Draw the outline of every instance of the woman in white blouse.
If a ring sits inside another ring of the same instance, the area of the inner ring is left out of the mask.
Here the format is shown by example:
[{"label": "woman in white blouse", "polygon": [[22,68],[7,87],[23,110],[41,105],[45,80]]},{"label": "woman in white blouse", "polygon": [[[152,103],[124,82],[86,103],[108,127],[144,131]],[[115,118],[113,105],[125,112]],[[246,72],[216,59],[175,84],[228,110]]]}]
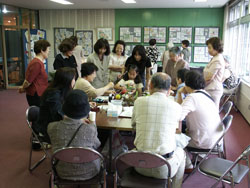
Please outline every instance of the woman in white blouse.
[{"label": "woman in white blouse", "polygon": [[125,54],[125,42],[121,40],[118,40],[115,44],[112,52],[110,56],[109,71],[109,79],[111,82],[115,82],[117,79],[121,78],[121,76],[123,73],[125,63],[127,59],[127,56]]},{"label": "woman in white blouse", "polygon": [[109,73],[108,69],[110,60],[110,55],[109,57],[110,51],[110,47],[108,41],[105,39],[102,38],[98,40],[97,41],[94,46],[94,53],[93,53],[87,58],[87,62],[94,63],[98,68],[98,72],[96,72],[96,77],[92,83],[93,87],[97,89],[100,88],[101,88],[107,85],[109,81]]},{"label": "woman in white blouse", "polygon": [[223,50],[222,44],[221,40],[217,37],[214,37],[209,39],[206,43],[208,47],[208,53],[213,57],[206,67],[204,69],[204,76],[206,83],[206,85],[205,90],[210,94],[214,101],[218,109],[221,97],[223,93],[223,81],[225,69],[225,62],[222,54]]}]

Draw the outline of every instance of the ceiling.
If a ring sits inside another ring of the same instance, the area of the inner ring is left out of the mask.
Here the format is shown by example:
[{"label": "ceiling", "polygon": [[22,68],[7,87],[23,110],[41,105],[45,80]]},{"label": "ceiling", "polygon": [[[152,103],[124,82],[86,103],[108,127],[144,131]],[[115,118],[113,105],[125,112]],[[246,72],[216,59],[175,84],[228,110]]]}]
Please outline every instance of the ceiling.
[{"label": "ceiling", "polygon": [[68,0],[73,3],[75,4],[71,5],[63,5],[49,1],[50,0],[0,0],[0,3],[6,4],[13,5],[20,7],[28,8],[33,9],[113,9],[136,8],[210,8],[221,7],[225,5],[229,0],[209,0],[205,3],[196,3],[195,4],[193,0],[136,0],[137,4],[126,4],[124,3],[120,0]]}]

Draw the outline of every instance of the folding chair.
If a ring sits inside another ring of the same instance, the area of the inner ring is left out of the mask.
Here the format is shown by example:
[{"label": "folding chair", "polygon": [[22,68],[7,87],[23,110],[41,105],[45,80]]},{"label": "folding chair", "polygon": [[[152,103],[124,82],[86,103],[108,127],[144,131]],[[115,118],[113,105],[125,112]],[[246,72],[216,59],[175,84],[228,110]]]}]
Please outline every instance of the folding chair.
[{"label": "folding chair", "polygon": [[[36,122],[37,122],[39,115],[40,108],[36,106],[30,106],[26,111],[26,119],[29,129],[30,127],[31,133],[30,141],[31,143],[29,159],[29,171],[31,172],[43,162],[49,154],[48,153],[46,147],[40,139],[38,135],[35,132],[32,127],[32,125]],[[32,144],[35,140],[41,147],[44,153],[43,157],[37,162],[36,163],[32,165],[32,153],[33,151]]]},{"label": "folding chair", "polygon": [[[129,151],[129,152],[121,154],[115,159],[115,171],[114,188],[118,187],[135,188],[163,188],[167,187],[170,188],[172,183],[171,174],[171,169],[170,165],[166,159],[160,155],[149,152]],[[168,169],[168,178],[166,179],[159,179],[148,177],[141,175],[134,170],[134,167],[141,168],[156,168],[164,165],[167,165]],[[125,169],[121,169],[121,166],[125,167],[123,168]]]},{"label": "folding chair", "polygon": [[222,120],[226,119],[224,118],[228,116],[232,108],[233,104],[233,102],[231,101],[226,101],[228,102],[224,103],[223,107],[222,105],[219,111],[219,113],[221,117]]},{"label": "folding chair", "polygon": [[[246,175],[248,174],[248,188],[250,188],[250,180],[249,165],[250,145],[240,154],[240,155],[234,162],[229,160],[218,158],[209,158],[204,160],[199,166],[199,172],[204,175],[212,178],[217,180],[217,182],[210,188],[215,188],[220,182],[224,182],[230,184],[232,188],[234,188],[235,184],[239,184]],[[242,160],[246,160],[247,166],[238,163]]]},{"label": "folding chair", "polygon": [[[227,89],[225,87],[223,90],[223,94],[221,98],[221,101],[223,101],[223,104],[220,106],[222,106],[229,100],[233,101],[232,97],[236,96],[236,94],[240,85],[241,81],[240,77],[239,79],[238,77],[238,82],[235,88],[231,89]],[[233,105],[235,108],[234,104]],[[237,110],[236,107],[235,109]]]},{"label": "folding chair", "polygon": [[[188,175],[184,178],[183,182],[185,182],[188,178],[189,177],[194,174],[197,170],[199,166],[205,159],[206,158],[211,154],[213,154],[217,155],[221,158],[225,155],[219,150],[222,148],[220,143],[229,129],[232,123],[233,116],[231,115],[230,115],[225,118],[224,119],[220,124],[221,127],[222,125],[224,130],[223,133],[216,142],[211,149],[203,149],[191,148],[187,148],[188,152],[190,152],[194,157],[195,155],[195,162],[193,172]],[[205,156],[198,164],[198,158],[200,154],[205,154]]]},{"label": "folding chair", "polygon": [[[90,187],[90,185],[102,185],[103,188],[106,188],[106,171],[105,162],[103,156],[98,152],[93,149],[85,147],[65,147],[54,152],[51,159],[52,171],[50,179],[50,188],[54,188],[56,184],[57,186],[64,185],[83,185],[87,187]],[[64,162],[74,164],[82,164],[91,162],[95,160],[100,158],[102,165],[101,163],[101,168],[100,173],[91,179],[87,180],[81,180],[77,181],[71,180],[67,180],[60,178],[57,174],[55,165],[60,162]]]}]

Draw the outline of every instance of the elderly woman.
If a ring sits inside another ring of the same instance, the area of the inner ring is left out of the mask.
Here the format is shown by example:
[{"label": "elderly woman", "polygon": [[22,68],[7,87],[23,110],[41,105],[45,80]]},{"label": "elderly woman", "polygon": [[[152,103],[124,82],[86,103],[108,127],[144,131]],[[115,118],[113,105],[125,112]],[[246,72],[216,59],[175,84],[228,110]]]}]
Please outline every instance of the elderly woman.
[{"label": "elderly woman", "polygon": [[170,41],[167,45],[167,50],[163,53],[161,58],[162,64],[162,72],[165,72],[166,66],[168,61],[170,57],[169,56],[169,50],[174,47],[174,44],[171,42]]},{"label": "elderly woman", "polygon": [[20,93],[26,92],[26,96],[29,106],[40,106],[40,98],[46,89],[48,85],[48,78],[47,74],[45,70],[44,63],[43,63],[48,57],[49,52],[50,48],[50,44],[48,41],[44,40],[40,40],[36,42],[35,41],[34,50],[34,51],[36,55],[34,59],[28,64],[27,70],[25,74],[25,79],[22,86],[18,88]]},{"label": "elderly woman", "polygon": [[174,47],[169,50],[170,58],[167,63],[165,70],[165,71],[171,78],[171,88],[174,90],[178,89],[177,88],[177,81],[176,81],[178,69],[179,70],[184,68],[189,69],[189,67],[188,63],[184,60],[182,59],[181,55],[181,51],[179,47]]},{"label": "elderly woman", "polygon": [[218,109],[219,109],[220,98],[222,97],[223,91],[223,84],[222,84],[224,80],[225,62],[222,54],[223,50],[222,44],[221,40],[217,37],[214,37],[205,42],[208,47],[208,53],[213,57],[211,60],[204,69],[204,71],[203,71],[206,84],[205,90],[211,95]]},{"label": "elderly woman", "polygon": [[[90,107],[88,103],[88,97],[83,91],[79,90],[72,90],[65,99],[62,109],[65,115],[63,120],[55,122],[49,124],[48,129],[48,133],[51,140],[53,153],[54,152],[59,149],[61,149],[67,146],[70,147],[89,147],[93,149],[97,149],[100,145],[100,142],[97,137],[97,128],[94,124],[82,119],[87,117],[90,111]],[[63,179],[72,180],[76,181],[79,180],[84,180],[91,179],[99,173],[100,169],[100,161],[101,160],[97,159],[91,162],[78,164],[72,164],[60,161],[56,166],[56,169],[59,177]],[[70,143],[71,138],[72,142]]]},{"label": "elderly woman", "polygon": [[108,84],[109,78],[109,70],[108,70],[110,59],[110,55],[109,57],[110,51],[110,47],[108,41],[105,39],[101,38],[95,43],[94,48],[94,53],[93,53],[87,58],[87,62],[89,62],[93,63],[97,66],[99,71],[97,72],[96,77],[92,83],[93,86],[98,89],[99,88],[101,88]]},{"label": "elderly woman", "polygon": [[117,81],[117,79],[121,78],[122,73],[123,75],[125,63],[127,59],[127,56],[125,54],[125,42],[121,40],[118,40],[115,44],[112,52],[110,56],[109,70],[109,79],[112,83],[113,82]]},{"label": "elderly woman", "polygon": [[74,89],[79,89],[85,92],[88,96],[89,100],[91,100],[95,98],[104,94],[104,93],[108,93],[108,90],[113,88],[114,86],[115,85],[111,82],[105,86],[101,88],[95,89],[91,84],[96,77],[97,71],[98,73],[98,68],[95,64],[86,62],[88,63],[81,64],[81,75],[82,77],[77,80],[75,85]]},{"label": "elderly woman", "polygon": [[75,77],[76,81],[78,77],[77,64],[75,57],[73,55],[73,51],[75,47],[74,43],[71,39],[67,38],[61,42],[61,43],[58,48],[60,51],[60,53],[56,55],[53,66],[54,66],[55,71],[56,70],[63,67],[70,67],[75,69],[76,73],[76,79]]}]

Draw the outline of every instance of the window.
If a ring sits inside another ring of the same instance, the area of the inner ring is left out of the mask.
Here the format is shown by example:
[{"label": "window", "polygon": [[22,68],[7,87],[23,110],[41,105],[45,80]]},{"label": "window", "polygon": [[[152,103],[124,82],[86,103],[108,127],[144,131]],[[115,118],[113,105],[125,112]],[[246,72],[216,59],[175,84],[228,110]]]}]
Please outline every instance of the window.
[{"label": "window", "polygon": [[250,83],[250,25],[249,4],[249,0],[243,0],[237,4],[229,9],[229,13],[228,20],[229,20],[228,27],[226,31],[225,50],[225,54],[229,55],[231,58],[231,65],[236,74],[245,80]]}]

